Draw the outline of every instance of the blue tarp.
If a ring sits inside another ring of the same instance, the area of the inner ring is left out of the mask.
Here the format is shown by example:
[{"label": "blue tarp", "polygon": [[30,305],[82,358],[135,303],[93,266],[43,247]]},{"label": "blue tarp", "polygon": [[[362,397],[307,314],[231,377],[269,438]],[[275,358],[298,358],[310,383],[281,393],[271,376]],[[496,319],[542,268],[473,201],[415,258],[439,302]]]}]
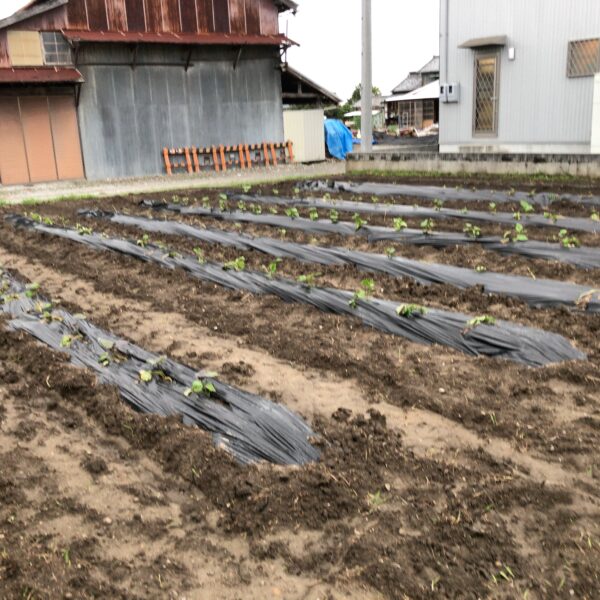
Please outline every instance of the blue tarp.
[{"label": "blue tarp", "polygon": [[327,119],[325,122],[325,134],[328,151],[334,157],[341,160],[345,160],[348,153],[353,152],[353,140],[351,131],[340,121],[333,119]]}]

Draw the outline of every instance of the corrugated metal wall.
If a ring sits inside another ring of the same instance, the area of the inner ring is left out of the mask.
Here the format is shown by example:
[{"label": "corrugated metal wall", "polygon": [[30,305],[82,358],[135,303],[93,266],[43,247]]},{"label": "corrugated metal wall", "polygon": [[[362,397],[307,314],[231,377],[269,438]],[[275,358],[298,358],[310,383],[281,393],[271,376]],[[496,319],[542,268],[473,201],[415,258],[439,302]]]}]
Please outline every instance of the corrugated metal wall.
[{"label": "corrugated metal wall", "polygon": [[185,49],[170,47],[140,47],[137,58],[138,66],[131,68],[131,52],[126,46],[89,45],[81,49],[80,68],[86,80],[82,88],[79,110],[81,135],[87,177],[91,179],[158,174],[165,172],[161,152],[162,147],[205,146],[216,144],[255,143],[263,141],[283,141],[283,126],[281,92],[281,77],[277,49],[246,48],[235,70],[236,49],[218,49],[202,48],[195,50],[190,69],[186,72],[183,66],[187,57]]},{"label": "corrugated metal wall", "polygon": [[[459,104],[442,104],[440,118],[440,145],[462,145],[490,146],[496,149],[515,149],[526,152],[528,146],[545,145],[553,151],[568,150],[581,151],[590,144],[593,95],[593,77],[571,79],[566,77],[568,41],[600,36],[600,0],[449,0],[449,34],[448,73],[444,73],[445,53],[444,27],[445,23],[444,7],[447,0],[442,0],[442,45],[441,49],[442,79],[449,82],[459,82],[461,86],[461,98]],[[501,53],[498,137],[474,137],[472,133],[474,51],[457,47],[468,39],[507,34],[510,46],[516,49],[516,61],[508,61],[506,47]]]}]

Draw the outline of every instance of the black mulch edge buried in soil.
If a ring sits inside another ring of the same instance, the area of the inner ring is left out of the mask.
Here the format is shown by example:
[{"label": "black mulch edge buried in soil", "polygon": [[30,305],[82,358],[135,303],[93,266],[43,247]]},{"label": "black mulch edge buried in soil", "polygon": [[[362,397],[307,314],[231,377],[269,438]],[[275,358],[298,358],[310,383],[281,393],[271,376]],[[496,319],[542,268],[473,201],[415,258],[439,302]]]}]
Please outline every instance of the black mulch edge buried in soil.
[{"label": "black mulch edge buried in soil", "polygon": [[582,308],[590,314],[600,312],[600,290],[595,291],[589,287],[553,280],[534,280],[528,277],[507,275],[491,272],[479,272],[469,269],[351,250],[344,248],[301,244],[262,237],[253,237],[238,233],[212,229],[201,229],[182,223],[94,210],[79,210],[78,215],[89,218],[103,218],[119,225],[137,227],[147,232],[188,237],[209,243],[232,247],[242,250],[258,251],[277,258],[288,258],[306,263],[328,265],[352,265],[365,271],[385,273],[397,277],[408,277],[423,285],[436,284],[449,284],[461,289],[482,286],[487,293],[519,298],[535,308],[562,306],[573,308]]},{"label": "black mulch edge buried in soil", "polygon": [[518,219],[511,213],[460,210],[440,207],[434,208],[416,206],[385,204],[376,204],[343,200],[332,200],[312,198],[286,198],[279,196],[233,194],[229,197],[235,202],[270,204],[274,205],[302,207],[329,210],[333,209],[344,212],[363,213],[392,217],[444,219],[457,219],[474,222],[483,222],[503,224],[513,227],[518,224],[526,226],[548,227],[590,233],[600,233],[600,221],[595,221],[590,218],[564,217],[554,215],[547,217],[542,215],[523,212]]},{"label": "black mulch edge buried in soil", "polygon": [[145,200],[140,204],[146,208],[171,211],[186,216],[207,217],[230,222],[243,222],[285,229],[300,230],[314,235],[333,234],[348,236],[359,235],[365,237],[369,242],[390,241],[418,246],[428,246],[440,248],[461,245],[479,245],[485,250],[512,255],[518,255],[533,259],[541,259],[566,263],[581,268],[600,268],[600,249],[587,247],[573,248],[566,248],[561,245],[538,241],[508,242],[502,238],[493,236],[475,237],[460,233],[450,232],[440,232],[424,233],[420,230],[410,229],[395,230],[387,227],[363,225],[359,228],[352,222],[337,222],[321,219],[315,221],[303,218],[269,214],[256,214],[238,211],[226,212],[195,206],[184,206],[149,200]]},{"label": "black mulch edge buried in soil", "polygon": [[302,181],[297,184],[298,189],[306,191],[315,191],[321,193],[339,193],[343,192],[358,194],[402,196],[416,197],[431,200],[437,199],[452,201],[482,201],[502,203],[526,201],[547,208],[556,202],[563,201],[590,206],[600,206],[600,197],[571,194],[561,194],[545,193],[530,194],[523,192],[507,192],[487,190],[472,190],[433,186],[426,186],[403,184],[395,184],[372,182],[363,182],[359,183],[336,181]]},{"label": "black mulch edge buried in soil", "polygon": [[456,349],[468,355],[501,358],[536,367],[567,360],[586,360],[586,356],[560,335],[499,320],[495,324],[477,323],[470,316],[459,313],[416,307],[405,307],[408,312],[404,314],[398,312],[398,303],[387,300],[357,298],[353,292],[328,288],[312,287],[283,279],[273,279],[256,272],[225,270],[224,265],[216,263],[201,263],[194,257],[181,255],[164,248],[150,245],[143,247],[127,240],[104,237],[97,234],[82,234],[75,230],[42,225],[21,216],[14,215],[6,219],[14,225],[79,243],[98,250],[109,250],[162,266],[169,269],[182,268],[195,278],[235,290],[242,289],[254,294],[272,294],[287,302],[295,302],[310,305],[322,311],[359,318],[366,326],[425,345],[440,344]]},{"label": "black mulch edge buried in soil", "polygon": [[[211,433],[216,446],[224,448],[243,464],[265,461],[283,465],[299,465],[317,461],[321,453],[308,441],[315,435],[305,422],[286,407],[220,382],[209,375],[205,376],[184,365],[149,352],[92,325],[83,318],[55,308],[45,299],[37,294],[37,287],[21,284],[5,272],[0,277],[0,312],[12,316],[8,324],[10,329],[26,332],[53,349],[67,353],[74,365],[92,370],[97,375],[100,382],[117,387],[122,397],[137,411],[165,416],[181,415],[185,425],[197,426]],[[201,391],[192,392],[190,388],[196,380],[214,390],[207,395]],[[140,377],[142,372],[151,374],[151,380],[144,382]]]}]

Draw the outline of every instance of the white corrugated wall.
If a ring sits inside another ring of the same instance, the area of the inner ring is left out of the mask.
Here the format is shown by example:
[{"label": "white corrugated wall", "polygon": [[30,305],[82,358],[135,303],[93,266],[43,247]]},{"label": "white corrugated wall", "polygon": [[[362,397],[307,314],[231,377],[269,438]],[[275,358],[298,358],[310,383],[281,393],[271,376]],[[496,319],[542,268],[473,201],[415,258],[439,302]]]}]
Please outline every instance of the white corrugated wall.
[{"label": "white corrugated wall", "polygon": [[[600,37],[600,0],[442,0],[442,79],[448,82],[460,82],[461,98],[459,104],[442,104],[440,110],[440,144],[442,150],[471,145],[483,150],[574,152],[590,151],[594,77],[567,78],[567,54],[569,41]],[[501,52],[498,137],[473,137],[473,92],[474,50],[458,49],[459,45],[470,39],[498,35],[508,35],[508,45]],[[444,74],[445,54],[445,3],[449,3],[448,72]],[[507,53],[508,47],[515,47],[516,59],[509,62]]]}]

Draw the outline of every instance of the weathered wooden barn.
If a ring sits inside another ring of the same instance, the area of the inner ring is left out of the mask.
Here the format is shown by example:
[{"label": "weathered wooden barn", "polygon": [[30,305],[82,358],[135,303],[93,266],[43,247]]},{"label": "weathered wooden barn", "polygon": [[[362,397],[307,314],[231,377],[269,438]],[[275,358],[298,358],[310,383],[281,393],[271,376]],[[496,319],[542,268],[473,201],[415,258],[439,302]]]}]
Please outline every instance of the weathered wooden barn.
[{"label": "weathered wooden barn", "polygon": [[196,146],[283,141],[282,93],[280,63],[281,48],[290,43],[279,31],[278,13],[298,8],[292,0],[37,0],[0,22],[0,184],[10,184],[80,178],[99,179],[163,173],[162,146]]}]

